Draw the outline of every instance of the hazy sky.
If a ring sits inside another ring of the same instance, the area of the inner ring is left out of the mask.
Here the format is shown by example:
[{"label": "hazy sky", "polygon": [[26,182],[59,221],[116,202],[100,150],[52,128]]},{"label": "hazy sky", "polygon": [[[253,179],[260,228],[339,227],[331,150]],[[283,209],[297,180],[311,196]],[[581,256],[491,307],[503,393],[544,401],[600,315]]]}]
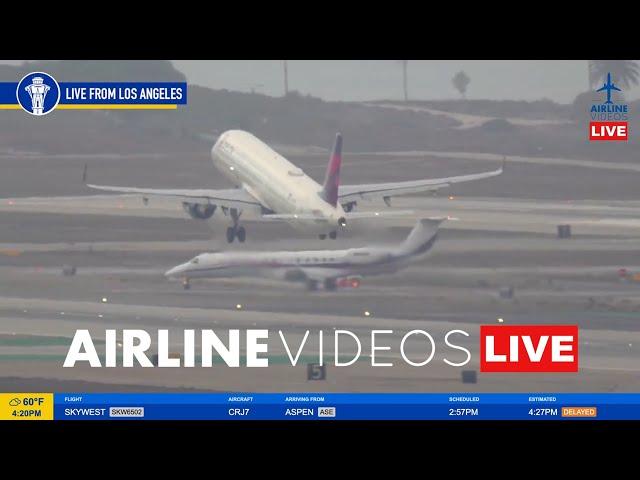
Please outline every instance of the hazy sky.
[{"label": "hazy sky", "polygon": [[[577,94],[587,89],[587,61],[442,61],[409,61],[409,97],[415,99],[440,99],[457,98],[458,94],[451,84],[451,79],[457,71],[464,70],[471,78],[466,97],[474,99],[518,99],[531,100],[547,98],[560,102],[571,102]],[[399,62],[386,60],[347,61],[289,60],[289,88],[330,100],[365,100],[387,98],[402,99],[402,69]],[[192,83],[211,87],[248,91],[253,87],[258,91],[271,95],[283,95],[283,70],[281,61],[227,61],[174,61],[175,66],[184,72]]]},{"label": "hazy sky", "polygon": [[[471,99],[499,99],[532,100],[547,98],[563,103],[571,102],[577,94],[587,90],[587,61],[557,61],[549,60],[505,61],[487,60],[425,61],[409,61],[409,96],[413,99],[446,99],[459,97],[450,80],[457,71],[464,70],[471,79],[466,96]],[[402,99],[402,69],[399,61],[385,60],[290,60],[288,64],[290,89],[329,100],[351,100]],[[185,73],[190,83],[220,89],[261,92],[268,95],[279,96],[283,93],[283,69],[281,60],[214,60],[210,61],[174,60],[175,66]],[[640,97],[640,86],[625,93],[628,100]],[[0,63],[16,63],[7,60]]]}]

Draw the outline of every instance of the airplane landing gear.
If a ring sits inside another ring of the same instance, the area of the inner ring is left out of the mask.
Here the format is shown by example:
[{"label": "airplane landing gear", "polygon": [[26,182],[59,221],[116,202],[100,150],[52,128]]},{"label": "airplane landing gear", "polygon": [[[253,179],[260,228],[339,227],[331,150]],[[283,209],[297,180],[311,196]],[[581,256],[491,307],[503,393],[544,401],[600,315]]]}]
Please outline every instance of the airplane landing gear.
[{"label": "airplane landing gear", "polygon": [[189,290],[191,286],[188,278],[184,278],[182,283],[184,291],[185,290]]},{"label": "airplane landing gear", "polygon": [[318,282],[315,280],[308,279],[306,283],[307,289],[309,291],[317,291],[318,289]]},{"label": "airplane landing gear", "polygon": [[323,233],[318,235],[319,239],[324,240],[328,237],[327,236],[331,239],[336,239],[337,237],[337,231],[330,231],[328,235]]},{"label": "airplane landing gear", "polygon": [[246,239],[246,231],[244,227],[238,225],[239,220],[241,212],[234,208],[229,209],[229,213],[233,221],[233,225],[227,229],[226,236],[228,243],[232,243],[236,237],[240,243],[244,243]]},{"label": "airplane landing gear", "polygon": [[236,232],[236,235],[240,243],[244,243],[246,238],[246,231],[244,227],[239,227]]},{"label": "airplane landing gear", "polygon": [[237,238],[240,243],[244,243],[246,239],[246,231],[244,227],[231,226],[227,228],[226,237],[228,243],[231,243]]},{"label": "airplane landing gear", "polygon": [[326,291],[335,291],[337,288],[337,284],[335,280],[333,279],[327,279],[325,280],[324,281],[324,287]]}]

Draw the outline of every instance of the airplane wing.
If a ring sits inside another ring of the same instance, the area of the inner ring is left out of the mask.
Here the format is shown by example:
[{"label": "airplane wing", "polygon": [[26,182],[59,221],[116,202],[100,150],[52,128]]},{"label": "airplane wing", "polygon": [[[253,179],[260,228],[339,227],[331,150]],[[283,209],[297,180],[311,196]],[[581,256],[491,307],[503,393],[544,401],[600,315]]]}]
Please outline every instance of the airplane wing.
[{"label": "airplane wing", "polygon": [[596,90],[596,92],[600,92],[606,90],[607,88],[606,84],[605,86],[601,87],[600,89]]},{"label": "airplane wing", "polygon": [[453,184],[483,179],[501,175],[504,169],[504,163],[503,166],[497,170],[474,174],[433,179],[414,180],[410,181],[372,184],[350,185],[341,185],[339,189],[339,201],[343,204],[360,199],[388,198],[393,196],[406,195],[435,190],[449,186]]},{"label": "airplane wing", "polygon": [[241,189],[221,189],[217,190],[209,189],[161,189],[145,188],[127,187],[87,184],[88,187],[99,190],[122,193],[133,194],[140,194],[146,196],[154,196],[175,197],[183,201],[210,203],[218,203],[230,208],[234,208],[261,207],[261,203],[245,190]]},{"label": "airplane wing", "polygon": [[617,91],[621,91],[621,89],[614,85],[613,86],[612,84],[611,89]]},{"label": "airplane wing", "polygon": [[[346,212],[345,216],[347,220],[356,219],[362,219],[377,218],[410,216],[415,214],[415,211],[411,210],[386,210],[382,211],[370,211]],[[309,214],[266,214],[261,217],[264,220],[283,221],[306,220],[313,220],[326,221],[325,217]]]}]

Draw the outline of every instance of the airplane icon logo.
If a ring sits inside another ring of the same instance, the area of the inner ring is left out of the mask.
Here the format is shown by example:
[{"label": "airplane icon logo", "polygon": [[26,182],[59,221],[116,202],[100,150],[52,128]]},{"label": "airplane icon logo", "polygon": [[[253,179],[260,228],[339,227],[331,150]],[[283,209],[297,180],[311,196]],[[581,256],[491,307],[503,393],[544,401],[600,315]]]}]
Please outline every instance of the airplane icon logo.
[{"label": "airplane icon logo", "polygon": [[595,91],[597,92],[606,91],[607,93],[607,100],[604,104],[613,104],[613,101],[611,99],[611,92],[614,91],[623,91],[615,85],[611,80],[611,75],[610,71],[607,75],[607,80],[605,84],[599,89]]}]

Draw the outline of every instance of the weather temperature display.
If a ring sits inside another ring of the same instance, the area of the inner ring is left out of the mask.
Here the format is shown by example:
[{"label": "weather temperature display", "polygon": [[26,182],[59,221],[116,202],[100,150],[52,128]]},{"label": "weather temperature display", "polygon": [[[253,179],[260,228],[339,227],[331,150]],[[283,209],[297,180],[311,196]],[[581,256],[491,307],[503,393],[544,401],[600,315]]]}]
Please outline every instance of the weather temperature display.
[{"label": "weather temperature display", "polygon": [[0,396],[0,420],[53,420],[53,394],[49,393],[2,393]]}]

